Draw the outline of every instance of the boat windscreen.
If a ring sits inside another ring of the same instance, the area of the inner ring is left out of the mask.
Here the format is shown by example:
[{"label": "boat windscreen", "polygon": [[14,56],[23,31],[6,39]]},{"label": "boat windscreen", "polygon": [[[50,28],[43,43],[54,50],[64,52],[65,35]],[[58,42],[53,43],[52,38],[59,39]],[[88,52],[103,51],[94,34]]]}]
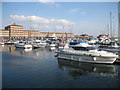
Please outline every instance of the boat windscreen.
[{"label": "boat windscreen", "polygon": [[79,50],[86,51],[97,49],[93,47],[71,47],[75,50]]}]

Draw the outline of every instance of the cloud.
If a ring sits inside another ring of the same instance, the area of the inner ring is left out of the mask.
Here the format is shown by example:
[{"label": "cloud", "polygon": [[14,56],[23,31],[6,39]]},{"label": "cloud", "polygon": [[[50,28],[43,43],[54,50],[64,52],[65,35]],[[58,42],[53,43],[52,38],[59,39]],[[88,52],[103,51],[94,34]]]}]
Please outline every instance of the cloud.
[{"label": "cloud", "polygon": [[13,21],[14,20],[21,22],[25,21],[29,21],[37,23],[49,24],[52,23],[61,24],[65,25],[70,24],[75,24],[75,23],[65,19],[49,19],[37,16],[28,16],[20,15],[22,16],[16,15],[10,15],[10,17]]},{"label": "cloud", "polygon": [[67,12],[74,13],[75,13],[79,11],[81,9],[77,8],[74,8],[70,10]]},{"label": "cloud", "polygon": [[56,3],[55,4],[55,0],[39,0],[37,1],[43,4],[47,4],[54,7],[60,7],[60,5]]},{"label": "cloud", "polygon": [[54,0],[39,0],[37,1],[45,4],[50,2]]},{"label": "cloud", "polygon": [[17,21],[22,21],[20,22],[25,21],[29,21],[37,23],[49,24],[52,23],[61,24],[65,25],[70,24],[76,24],[74,22],[64,19],[49,19],[37,16],[28,16],[20,15],[22,16],[18,15],[10,15],[10,18]]},{"label": "cloud", "polygon": [[71,21],[64,19],[53,19],[55,18],[50,19],[38,16],[31,16],[17,15],[10,15],[10,19],[11,21],[10,22],[14,23],[15,22],[17,24],[23,25],[25,29],[37,30],[44,31],[49,31],[53,32],[54,29],[59,32],[61,32],[62,29],[63,31],[63,26],[74,25],[75,25],[75,23]]},{"label": "cloud", "polygon": [[81,15],[85,15],[87,13],[83,11],[80,12]]},{"label": "cloud", "polygon": [[81,15],[85,15],[86,13],[87,12],[83,11],[79,8],[74,8],[72,9],[67,12],[72,13],[74,14],[75,13],[80,13]]}]

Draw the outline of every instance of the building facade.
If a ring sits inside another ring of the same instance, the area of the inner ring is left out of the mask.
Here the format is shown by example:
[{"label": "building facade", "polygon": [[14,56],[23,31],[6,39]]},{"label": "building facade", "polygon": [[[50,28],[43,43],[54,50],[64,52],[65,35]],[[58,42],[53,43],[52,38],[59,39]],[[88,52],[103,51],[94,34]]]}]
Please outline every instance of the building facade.
[{"label": "building facade", "polygon": [[74,34],[70,33],[63,33],[55,32],[57,33],[51,32],[41,32],[40,35],[42,37],[52,37],[59,38],[63,38],[68,37],[66,38],[73,37],[74,37]]},{"label": "building facade", "polygon": [[40,32],[38,31],[34,31],[28,30],[28,37],[40,37]]},{"label": "building facade", "polygon": [[9,37],[9,30],[7,30],[1,29],[0,32],[0,37]]},{"label": "building facade", "polygon": [[55,32],[57,33],[51,32],[42,32],[34,30],[24,30],[24,27],[20,25],[16,25],[14,22],[14,24],[6,26],[5,29],[1,29],[0,32],[0,36],[3,37],[18,38],[23,38],[34,37],[32,38],[38,37],[42,37],[43,38],[48,36],[51,37],[61,38],[70,37],[74,37],[74,34],[70,33],[61,33]]},{"label": "building facade", "polygon": [[80,35],[76,35],[73,37],[80,39],[90,39],[94,37],[92,36],[90,36],[86,34],[82,34]]},{"label": "building facade", "polygon": [[13,38],[20,37],[24,37],[24,30],[23,26],[19,25],[16,25],[15,23],[11,25],[4,27],[6,28],[4,29],[9,31],[9,37]]}]

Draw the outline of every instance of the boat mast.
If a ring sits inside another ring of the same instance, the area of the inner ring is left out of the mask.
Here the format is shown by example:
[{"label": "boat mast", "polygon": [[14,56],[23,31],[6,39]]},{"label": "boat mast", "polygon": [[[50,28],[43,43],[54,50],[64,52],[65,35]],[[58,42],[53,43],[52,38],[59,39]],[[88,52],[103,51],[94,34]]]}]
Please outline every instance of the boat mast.
[{"label": "boat mast", "polygon": [[114,19],[114,15],[113,17],[113,33],[114,31],[113,35],[115,38],[115,28]]},{"label": "boat mast", "polygon": [[72,24],[70,28],[70,24],[69,26],[70,38],[73,36],[71,36],[72,32],[73,25]]},{"label": "boat mast", "polygon": [[55,40],[56,38],[56,31],[55,20],[54,22],[54,34],[52,35],[55,35]]},{"label": "boat mast", "polygon": [[30,40],[30,36],[31,24],[31,14],[30,17],[30,21],[29,19],[30,23],[29,22],[30,26],[28,32],[28,37]]},{"label": "boat mast", "polygon": [[110,35],[112,39],[112,12],[110,12]]},{"label": "boat mast", "polygon": [[54,34],[56,32],[55,21],[54,22]]},{"label": "boat mast", "polygon": [[109,23],[107,26],[107,33],[109,36]]}]

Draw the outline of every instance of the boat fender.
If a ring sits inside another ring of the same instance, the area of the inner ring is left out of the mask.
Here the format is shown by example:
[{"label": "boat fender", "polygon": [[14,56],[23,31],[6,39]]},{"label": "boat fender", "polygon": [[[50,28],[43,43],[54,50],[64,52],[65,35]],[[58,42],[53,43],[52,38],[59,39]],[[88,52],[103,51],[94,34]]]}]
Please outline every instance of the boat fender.
[{"label": "boat fender", "polygon": [[94,61],[96,61],[96,57],[93,57]]},{"label": "boat fender", "polygon": [[84,55],[86,55],[85,53]]},{"label": "boat fender", "polygon": [[90,56],[92,55],[90,54],[89,54]]},{"label": "boat fender", "polygon": [[55,57],[59,56],[57,55],[59,54],[55,55]]}]

